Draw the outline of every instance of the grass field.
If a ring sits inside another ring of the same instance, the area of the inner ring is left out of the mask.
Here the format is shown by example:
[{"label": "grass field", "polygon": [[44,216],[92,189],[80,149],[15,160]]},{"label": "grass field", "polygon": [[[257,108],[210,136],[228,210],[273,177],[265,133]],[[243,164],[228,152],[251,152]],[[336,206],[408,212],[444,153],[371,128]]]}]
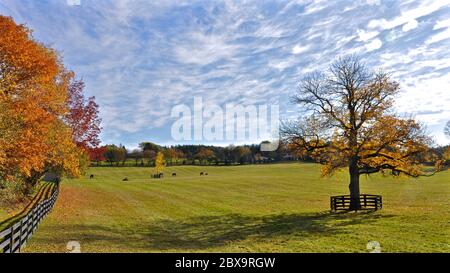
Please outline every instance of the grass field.
[{"label": "grass field", "polygon": [[[80,243],[82,252],[367,252],[366,243],[373,240],[380,242],[383,252],[450,252],[450,172],[440,173],[430,178],[414,179],[382,178],[378,175],[362,179],[362,193],[383,194],[384,208],[379,212],[367,213],[332,214],[328,212],[330,195],[347,194],[347,177],[345,173],[331,178],[320,178],[319,166],[312,164],[277,164],[224,167],[201,167],[187,166],[167,168],[166,173],[177,172],[177,177],[158,180],[149,179],[151,168],[91,168],[88,173],[96,176],[92,181],[87,178],[63,181],[61,194],[53,211],[44,221],[27,246],[24,252],[65,252],[67,242],[74,240]],[[208,177],[199,177],[201,170],[209,173]],[[123,177],[128,177],[130,182],[122,182]]]}]

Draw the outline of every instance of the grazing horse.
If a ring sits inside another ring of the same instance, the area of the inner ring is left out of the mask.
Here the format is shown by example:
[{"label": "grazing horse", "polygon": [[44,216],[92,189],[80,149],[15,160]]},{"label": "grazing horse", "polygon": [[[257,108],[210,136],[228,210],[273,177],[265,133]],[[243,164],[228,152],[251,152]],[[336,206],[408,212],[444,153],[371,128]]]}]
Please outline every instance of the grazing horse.
[{"label": "grazing horse", "polygon": [[176,173],[172,173],[172,177],[176,177],[178,175]]},{"label": "grazing horse", "polygon": [[92,173],[90,176],[90,179],[94,179],[94,175]]}]

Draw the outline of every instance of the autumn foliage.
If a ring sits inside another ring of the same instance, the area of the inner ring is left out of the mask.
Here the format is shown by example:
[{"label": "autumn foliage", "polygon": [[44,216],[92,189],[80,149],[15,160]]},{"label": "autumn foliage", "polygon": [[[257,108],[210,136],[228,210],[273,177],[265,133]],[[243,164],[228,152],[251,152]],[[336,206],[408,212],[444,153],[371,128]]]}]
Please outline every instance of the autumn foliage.
[{"label": "autumn foliage", "polygon": [[18,25],[9,17],[0,16],[0,152],[0,179],[11,181],[25,181],[32,187],[46,171],[52,170],[74,176],[80,175],[88,160],[86,151],[86,147],[95,147],[98,143],[99,125],[98,108],[93,98],[85,100],[82,92],[84,86],[81,81],[76,81],[74,73],[66,69],[56,51],[34,40],[31,31],[23,25]]},{"label": "autumn foliage", "polygon": [[155,163],[155,174],[158,174],[163,173],[165,166],[164,154],[162,152],[158,152],[156,156]]}]

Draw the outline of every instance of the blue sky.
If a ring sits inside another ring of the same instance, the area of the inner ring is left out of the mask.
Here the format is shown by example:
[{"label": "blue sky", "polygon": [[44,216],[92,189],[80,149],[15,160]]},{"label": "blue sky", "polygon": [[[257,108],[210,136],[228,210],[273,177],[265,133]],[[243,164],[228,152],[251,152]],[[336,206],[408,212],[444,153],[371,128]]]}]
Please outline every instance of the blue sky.
[{"label": "blue sky", "polygon": [[279,104],[281,117],[295,116],[297,108],[289,103],[289,96],[293,94],[302,76],[317,69],[322,69],[338,56],[355,53],[373,68],[385,68],[401,83],[402,89],[396,104],[396,111],[401,114],[410,114],[427,125],[428,130],[439,144],[446,144],[450,142],[443,134],[444,125],[450,118],[450,1],[394,1],[372,0],[338,1],[205,1],[45,0],[1,0],[0,14],[12,16],[18,23],[25,23],[33,29],[35,38],[61,51],[67,66],[87,83],[87,95],[95,95],[100,106],[103,125],[102,139],[104,143],[122,143],[131,148],[144,139],[166,145],[173,143],[169,129],[174,121],[170,114],[172,107],[178,104],[192,105],[194,96],[202,96],[206,103]]}]

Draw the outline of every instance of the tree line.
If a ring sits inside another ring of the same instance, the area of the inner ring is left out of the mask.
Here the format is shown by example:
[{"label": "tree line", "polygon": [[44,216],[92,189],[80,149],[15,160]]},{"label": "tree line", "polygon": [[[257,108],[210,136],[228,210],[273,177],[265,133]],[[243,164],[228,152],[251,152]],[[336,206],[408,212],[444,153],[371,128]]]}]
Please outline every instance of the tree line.
[{"label": "tree line", "polygon": [[[159,152],[163,154],[166,166],[177,165],[225,165],[248,164],[258,164],[285,161],[299,160],[299,157],[288,151],[286,145],[281,144],[276,151],[266,152],[260,151],[260,145],[255,144],[235,146],[231,145],[224,147],[220,146],[202,145],[185,145],[163,146],[150,142],[141,142],[138,149],[129,150],[125,146],[112,144],[90,149],[90,154],[91,166],[154,166],[156,158]],[[307,161],[311,158],[302,157],[302,160]]]}]

